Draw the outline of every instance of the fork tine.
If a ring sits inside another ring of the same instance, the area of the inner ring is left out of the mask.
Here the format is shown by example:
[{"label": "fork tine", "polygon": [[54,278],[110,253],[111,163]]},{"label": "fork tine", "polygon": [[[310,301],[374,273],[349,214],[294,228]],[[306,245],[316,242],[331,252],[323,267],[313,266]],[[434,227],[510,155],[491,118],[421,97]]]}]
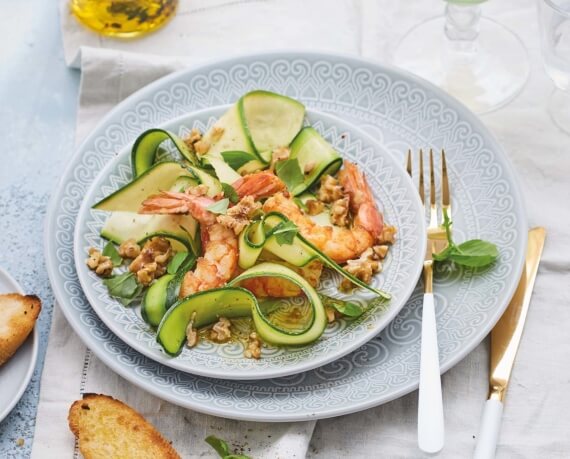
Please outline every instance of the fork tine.
[{"label": "fork tine", "polygon": [[409,149],[407,155],[406,169],[410,177],[412,177],[412,153],[411,149]]},{"label": "fork tine", "polygon": [[445,152],[442,148],[441,155],[442,179],[442,209],[446,210],[448,215],[451,213],[450,192],[449,187],[448,174],[446,160]]},{"label": "fork tine", "polygon": [[435,173],[433,157],[433,151],[434,150],[430,149],[429,161],[430,187],[430,227],[437,227],[437,213],[436,202],[435,179]]},{"label": "fork tine", "polygon": [[426,205],[425,204],[424,178],[424,172],[423,155],[423,151],[421,148],[419,152],[420,159],[419,170],[420,170],[419,175],[419,193],[422,204]]}]

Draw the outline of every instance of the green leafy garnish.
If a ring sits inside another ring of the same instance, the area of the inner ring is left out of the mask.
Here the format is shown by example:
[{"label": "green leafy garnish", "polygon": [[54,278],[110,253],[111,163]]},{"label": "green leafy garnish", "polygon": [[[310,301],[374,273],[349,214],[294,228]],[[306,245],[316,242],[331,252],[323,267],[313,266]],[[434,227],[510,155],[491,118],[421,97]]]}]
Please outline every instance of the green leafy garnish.
[{"label": "green leafy garnish", "polygon": [[232,169],[237,171],[239,168],[251,161],[258,159],[255,155],[247,152],[241,151],[228,151],[220,153],[223,159]]},{"label": "green leafy garnish", "polygon": [[130,272],[125,272],[125,273],[102,280],[103,284],[107,287],[110,295],[116,298],[124,304],[125,306],[131,303],[138,295],[142,290],[142,285],[138,284],[134,274]]},{"label": "green leafy garnish", "polygon": [[209,435],[205,440],[218,454],[222,459],[251,459],[249,456],[231,453],[228,444],[223,440],[213,435]]},{"label": "green leafy garnish", "polygon": [[232,185],[225,183],[221,183],[222,188],[224,196],[229,199],[230,202],[234,204],[238,202],[239,201],[239,197],[236,191],[233,187]]},{"label": "green leafy garnish", "polygon": [[352,318],[356,318],[362,315],[366,310],[355,303],[354,303],[334,298],[322,294],[318,294],[322,302],[325,307],[331,307],[343,315]]},{"label": "green leafy garnish", "polygon": [[290,192],[293,192],[294,189],[304,181],[304,176],[301,170],[299,163],[297,159],[287,159],[287,160],[278,162],[276,165],[276,173],[279,178],[284,182]]},{"label": "green leafy garnish", "polygon": [[273,229],[272,233],[275,237],[276,242],[280,245],[289,245],[293,244],[294,238],[298,234],[299,230],[297,226],[292,221],[288,220],[280,223]]},{"label": "green leafy garnish", "polygon": [[188,255],[188,252],[183,251],[175,254],[173,258],[170,261],[167,267],[167,273],[170,274],[175,274],[186,259]]},{"label": "green leafy garnish", "polygon": [[492,264],[498,258],[499,253],[496,245],[490,242],[478,239],[469,240],[458,245],[456,245],[451,236],[451,228],[452,222],[444,209],[443,216],[444,218],[443,225],[446,231],[446,235],[448,242],[448,247],[439,253],[433,255],[433,259],[437,261],[452,261],[460,265],[477,268],[486,266]]},{"label": "green leafy garnish", "polygon": [[230,202],[228,198],[225,198],[221,200],[214,203],[207,207],[205,209],[209,211],[216,214],[226,214],[228,208],[229,202]]},{"label": "green leafy garnish", "polygon": [[121,256],[119,254],[116,248],[112,242],[108,242],[105,246],[102,252],[102,255],[110,258],[113,264],[113,266],[119,266],[122,264],[123,260]]}]

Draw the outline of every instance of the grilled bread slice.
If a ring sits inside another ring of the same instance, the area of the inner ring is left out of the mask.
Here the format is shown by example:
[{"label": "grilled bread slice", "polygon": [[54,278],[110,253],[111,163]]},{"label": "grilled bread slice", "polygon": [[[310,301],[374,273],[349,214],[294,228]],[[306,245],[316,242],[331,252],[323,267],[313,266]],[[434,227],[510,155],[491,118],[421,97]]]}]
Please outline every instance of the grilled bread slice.
[{"label": "grilled bread slice", "polygon": [[112,459],[116,458],[129,459],[180,459],[179,455],[170,444],[156,429],[137,412],[125,404],[107,395],[91,394],[85,394],[82,399],[73,403],[69,411],[68,420],[70,429],[78,440],[79,449],[85,459]]},{"label": "grilled bread slice", "polygon": [[41,301],[37,296],[29,295],[25,296],[17,293],[12,293],[8,294],[0,294],[0,366],[7,362],[28,337],[34,326],[41,309]]}]

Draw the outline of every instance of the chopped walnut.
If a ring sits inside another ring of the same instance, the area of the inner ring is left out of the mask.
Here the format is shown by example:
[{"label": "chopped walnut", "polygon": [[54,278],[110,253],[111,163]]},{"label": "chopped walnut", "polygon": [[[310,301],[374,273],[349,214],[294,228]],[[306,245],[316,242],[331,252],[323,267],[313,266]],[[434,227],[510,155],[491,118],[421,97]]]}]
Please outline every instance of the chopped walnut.
[{"label": "chopped walnut", "polygon": [[140,253],[141,249],[137,243],[135,239],[129,239],[120,244],[118,251],[120,256],[127,259],[133,259],[137,257]]},{"label": "chopped walnut", "polygon": [[197,329],[194,328],[194,323],[196,312],[194,312],[190,321],[186,329],[186,331],[187,345],[191,348],[196,346],[199,340],[199,335]]},{"label": "chopped walnut", "polygon": [[[365,250],[357,260],[348,260],[344,269],[357,278],[368,284],[372,280],[372,276],[382,270],[382,264],[380,261],[381,258],[385,257],[386,253],[382,247],[388,247],[386,246],[374,246]],[[347,279],[343,279],[340,288],[345,291],[350,290],[353,286],[351,281]]]},{"label": "chopped walnut", "polygon": [[319,200],[326,203],[330,203],[343,198],[344,194],[343,189],[338,180],[330,175],[324,175],[321,180],[321,184],[317,195]]},{"label": "chopped walnut", "polygon": [[188,194],[198,197],[204,196],[207,194],[208,190],[208,186],[204,184],[201,184],[196,186],[188,188],[187,191]]},{"label": "chopped walnut", "polygon": [[380,245],[381,244],[393,244],[395,241],[395,236],[397,231],[396,227],[392,226],[384,226],[382,234],[378,237]]},{"label": "chopped walnut", "polygon": [[290,154],[290,149],[286,147],[278,147],[272,151],[272,155],[271,159],[270,168],[273,171],[277,162],[285,160],[289,158]]},{"label": "chopped walnut", "polygon": [[193,147],[193,143],[194,144],[202,139],[202,136],[200,132],[197,128],[193,128],[190,133],[189,136],[184,139],[184,141],[189,147]]},{"label": "chopped walnut", "polygon": [[211,328],[209,339],[215,342],[223,343],[228,341],[231,337],[231,333],[230,326],[231,328],[231,323],[228,319],[224,317],[220,317],[217,323]]},{"label": "chopped walnut", "polygon": [[378,245],[372,247],[373,250],[378,257],[378,258],[383,259],[386,257],[387,253],[389,248],[388,245]]},{"label": "chopped walnut", "polygon": [[102,277],[108,277],[112,274],[113,268],[113,264],[110,258],[103,255],[98,249],[91,247],[89,250],[89,256],[86,262],[87,266],[92,270],[98,275]]},{"label": "chopped walnut", "polygon": [[233,230],[236,235],[240,234],[243,229],[249,224],[251,219],[261,208],[261,204],[255,201],[251,195],[248,195],[240,200],[236,205],[228,209],[226,215],[219,215],[217,218],[217,222]]},{"label": "chopped walnut", "polygon": [[223,127],[219,126],[214,126],[212,130],[212,139],[215,141],[219,140],[220,138],[223,134],[225,130]]},{"label": "chopped walnut", "polygon": [[245,358],[250,358],[259,359],[261,356],[261,352],[262,342],[259,338],[256,332],[252,332],[248,338],[248,344],[244,354]]},{"label": "chopped walnut", "polygon": [[333,202],[330,210],[331,222],[335,225],[339,226],[344,227],[348,226],[349,220],[348,221],[349,203],[349,197],[344,197]]},{"label": "chopped walnut", "polygon": [[210,148],[210,143],[204,140],[200,140],[195,143],[194,144],[194,148],[197,154],[201,155],[205,155],[208,151]]},{"label": "chopped walnut", "polygon": [[307,213],[310,215],[315,215],[319,214],[324,211],[325,206],[323,202],[314,199],[310,199],[305,202],[305,205],[307,209]]},{"label": "chopped walnut", "polygon": [[129,270],[137,275],[137,280],[143,285],[149,285],[155,279],[163,275],[166,271],[166,267],[172,254],[171,244],[167,239],[160,237],[154,237],[147,241],[144,245],[138,256],[133,260],[129,266]]},{"label": "chopped walnut", "polygon": [[308,161],[304,166],[304,170],[302,171],[306,174],[307,174],[311,173],[314,169],[316,165],[317,164],[313,161]]}]

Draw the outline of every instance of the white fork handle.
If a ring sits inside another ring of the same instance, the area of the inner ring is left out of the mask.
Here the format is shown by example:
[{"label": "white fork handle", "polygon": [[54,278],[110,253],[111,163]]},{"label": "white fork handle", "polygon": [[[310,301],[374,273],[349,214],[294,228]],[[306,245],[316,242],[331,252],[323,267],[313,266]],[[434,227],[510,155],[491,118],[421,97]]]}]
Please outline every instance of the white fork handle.
[{"label": "white fork handle", "polygon": [[419,392],[418,417],[418,444],[420,449],[427,453],[435,453],[440,451],[444,444],[444,424],[440,373],[434,298],[433,293],[425,293],[423,300],[420,373]]},{"label": "white fork handle", "polygon": [[474,454],[473,459],[494,459],[500,431],[503,408],[502,402],[498,400],[487,400],[482,417],[476,448]]}]

